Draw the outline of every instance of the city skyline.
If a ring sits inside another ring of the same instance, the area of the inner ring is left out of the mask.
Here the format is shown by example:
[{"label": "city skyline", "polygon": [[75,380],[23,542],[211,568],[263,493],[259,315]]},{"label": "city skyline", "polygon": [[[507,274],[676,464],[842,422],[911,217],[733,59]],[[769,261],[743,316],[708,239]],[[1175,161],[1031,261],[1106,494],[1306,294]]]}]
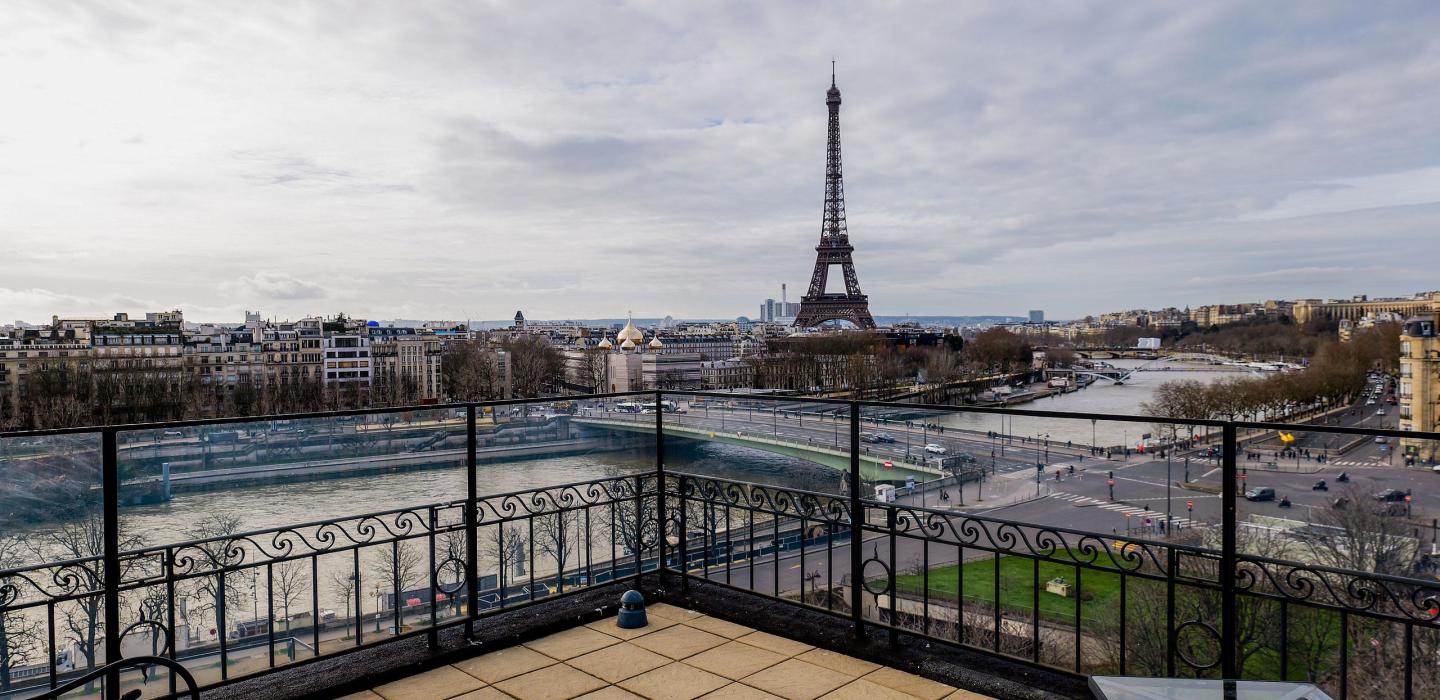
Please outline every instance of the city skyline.
[{"label": "city skyline", "polygon": [[1389,11],[1273,7],[1258,16],[1233,3],[1189,8],[1066,8],[1040,20],[976,5],[919,9],[935,32],[914,32],[914,17],[845,4],[820,21],[796,8],[611,10],[602,14],[447,5],[354,12],[334,5],[254,14],[189,6],[85,7],[24,3],[11,7],[0,64],[20,77],[0,121],[0,230],[8,264],[0,286],[0,315],[28,320],[180,307],[192,318],[225,320],[257,306],[278,317],[367,309],[376,318],[505,318],[518,307],[534,318],[614,318],[628,308],[645,317],[720,318],[748,315],[784,281],[799,291],[811,266],[823,192],[824,96],[832,56],[845,94],[850,228],[876,315],[1018,315],[1040,307],[1052,318],[1076,318],[1108,309],[1177,306],[1247,299],[1400,295],[1435,287],[1419,255],[1440,219],[1440,167],[1428,116],[1436,111],[1436,13],[1423,5]]}]

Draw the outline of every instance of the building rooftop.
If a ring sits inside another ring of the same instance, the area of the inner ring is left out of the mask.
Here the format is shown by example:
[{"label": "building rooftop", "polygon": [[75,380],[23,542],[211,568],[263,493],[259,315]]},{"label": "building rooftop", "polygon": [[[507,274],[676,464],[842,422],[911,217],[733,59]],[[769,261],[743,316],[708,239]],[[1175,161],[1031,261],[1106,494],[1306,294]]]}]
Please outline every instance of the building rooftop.
[{"label": "building rooftop", "polygon": [[613,700],[644,698],[648,700],[739,699],[744,698],[802,700],[884,699],[901,700],[983,699],[988,697],[902,671],[823,649],[664,603],[647,607],[649,625],[639,629],[618,629],[613,616],[521,644],[459,661],[346,696],[354,700],[443,700],[454,697],[469,700],[568,700],[574,698]]}]

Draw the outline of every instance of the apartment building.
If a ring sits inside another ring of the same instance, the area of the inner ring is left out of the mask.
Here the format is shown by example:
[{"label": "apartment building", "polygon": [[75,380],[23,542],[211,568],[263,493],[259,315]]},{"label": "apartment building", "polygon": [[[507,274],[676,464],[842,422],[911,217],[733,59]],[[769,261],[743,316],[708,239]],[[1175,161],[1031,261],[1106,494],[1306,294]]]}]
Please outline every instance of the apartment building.
[{"label": "apartment building", "polygon": [[326,336],[323,340],[324,366],[323,382],[327,385],[343,385],[368,388],[372,381],[372,370],[371,345],[368,335],[357,333],[346,333]]},{"label": "apartment building", "polygon": [[1293,313],[1295,320],[1300,323],[1321,319],[1358,321],[1365,316],[1373,316],[1383,313],[1390,313],[1408,317],[1440,311],[1440,292],[1424,292],[1407,297],[1370,299],[1367,295],[1357,295],[1348,300],[1336,300],[1304,299],[1294,302]]},{"label": "apartment building", "polygon": [[387,387],[403,393],[423,402],[439,401],[443,396],[441,366],[443,347],[442,339],[432,332],[410,328],[372,328],[370,332],[371,353],[374,375],[374,384],[378,387]]},{"label": "apartment building", "polygon": [[[1440,398],[1440,336],[1437,332],[1435,315],[1428,314],[1411,318],[1402,326],[1400,354],[1400,376],[1398,389],[1399,417],[1399,429],[1406,431],[1440,431],[1440,415],[1436,415]],[[1434,464],[1440,456],[1440,447],[1435,441],[1408,439],[1401,439],[1401,452],[1407,460],[1425,464]]]}]

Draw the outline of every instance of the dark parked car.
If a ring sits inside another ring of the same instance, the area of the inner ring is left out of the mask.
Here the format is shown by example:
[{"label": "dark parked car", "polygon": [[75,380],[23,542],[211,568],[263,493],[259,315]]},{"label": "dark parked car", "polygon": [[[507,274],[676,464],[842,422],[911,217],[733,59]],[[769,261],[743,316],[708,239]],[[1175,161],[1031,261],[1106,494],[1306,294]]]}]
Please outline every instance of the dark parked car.
[{"label": "dark parked car", "polygon": [[1245,492],[1245,499],[1252,501],[1271,501],[1275,499],[1275,490],[1270,487],[1256,487]]},{"label": "dark parked car", "polygon": [[1403,502],[1407,494],[1403,491],[1392,488],[1388,488],[1374,494],[1374,500],[1386,502]]}]

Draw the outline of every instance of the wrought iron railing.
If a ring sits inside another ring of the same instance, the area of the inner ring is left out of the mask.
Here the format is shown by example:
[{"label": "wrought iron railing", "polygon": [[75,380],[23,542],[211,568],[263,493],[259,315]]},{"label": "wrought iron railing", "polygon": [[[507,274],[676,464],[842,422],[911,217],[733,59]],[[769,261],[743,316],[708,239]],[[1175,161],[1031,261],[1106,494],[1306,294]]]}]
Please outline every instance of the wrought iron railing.
[{"label": "wrought iron railing", "polygon": [[[441,629],[472,626],[484,616],[664,569],[685,583],[699,579],[837,616],[861,634],[909,635],[1018,660],[1063,673],[1308,679],[1326,684],[1340,697],[1425,697],[1440,686],[1440,582],[1419,572],[1382,574],[1326,565],[1297,556],[1262,556],[1243,550],[1237,506],[1245,470],[1237,464],[1237,430],[1293,430],[1293,425],[1164,419],[1217,437],[1220,516],[1194,537],[1132,537],[874,497],[864,490],[878,475],[862,471],[862,429],[877,424],[865,411],[972,412],[1046,419],[1154,423],[1149,417],[811,400],[840,431],[850,467],[834,493],[681,470],[667,464],[667,423],[690,422],[670,440],[696,440],[695,418],[667,412],[667,401],[798,403],[797,399],[696,392],[653,392],[288,416],[266,423],[418,413],[417,424],[439,426],[427,444],[443,448],[457,434],[465,446],[452,457],[466,468],[465,488],[426,505],[131,547],[122,530],[122,437],[137,431],[174,431],[255,422],[247,419],[0,434],[0,443],[70,436],[97,449],[99,510],[88,555],[0,568],[0,692],[21,698],[61,688],[110,661],[136,656],[134,643],[149,640],[143,654],[187,665],[203,687],[417,635],[435,644]],[[480,418],[495,424],[514,407],[539,406],[572,416],[618,400],[653,402],[653,412],[627,415],[634,426],[654,431],[652,465],[637,472],[489,495],[480,487]],[[78,622],[90,632],[89,657],[62,664],[56,657]],[[140,681],[116,669],[100,674],[108,698]],[[1399,431],[1324,426],[1341,435],[1399,438]],[[24,448],[0,453],[0,468],[35,456]],[[345,613],[325,617],[322,596],[346,601]],[[17,677],[21,636],[28,638],[28,677]],[[196,642],[195,620],[213,620],[215,634]],[[166,671],[161,691],[178,693],[177,674]],[[1065,595],[1051,596],[1043,587],[1061,579]],[[309,620],[286,614],[291,604],[309,611]],[[790,450],[805,446],[790,439],[770,441]],[[1440,435],[1407,433],[1408,438],[1440,439]]]}]

